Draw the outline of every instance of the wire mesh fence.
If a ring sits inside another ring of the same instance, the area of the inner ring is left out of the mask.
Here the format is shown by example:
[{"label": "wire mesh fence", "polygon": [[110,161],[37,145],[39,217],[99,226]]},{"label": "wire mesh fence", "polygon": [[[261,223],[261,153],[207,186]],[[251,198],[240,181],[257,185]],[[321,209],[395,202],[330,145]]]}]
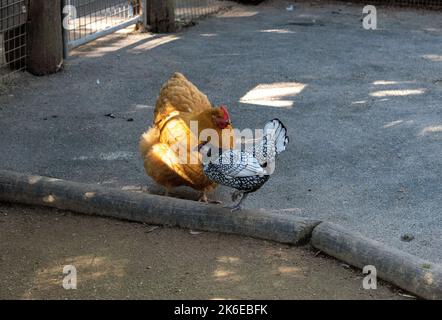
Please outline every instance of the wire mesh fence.
[{"label": "wire mesh fence", "polygon": [[349,2],[361,3],[375,5],[381,5],[402,6],[419,8],[428,9],[442,9],[442,0],[369,0],[371,1],[363,0],[349,0]]},{"label": "wire mesh fence", "polygon": [[101,32],[123,24],[129,20],[139,16],[141,12],[141,0],[64,0],[63,12],[68,18],[65,28],[65,43],[71,48],[84,43],[87,38]]},{"label": "wire mesh fence", "polygon": [[223,1],[215,0],[175,0],[175,16],[178,21],[186,22],[190,22],[196,19],[216,12],[220,10],[224,6]]},{"label": "wire mesh fence", "polygon": [[0,81],[2,81],[8,76],[15,72],[25,70],[26,66],[26,25],[28,12],[27,8],[27,0],[0,0]]}]

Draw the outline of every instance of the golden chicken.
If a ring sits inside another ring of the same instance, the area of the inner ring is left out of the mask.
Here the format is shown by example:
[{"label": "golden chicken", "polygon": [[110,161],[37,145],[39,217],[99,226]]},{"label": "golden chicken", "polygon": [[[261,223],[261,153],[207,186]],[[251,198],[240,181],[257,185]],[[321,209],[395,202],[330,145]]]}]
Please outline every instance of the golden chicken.
[{"label": "golden chicken", "polygon": [[[153,124],[141,137],[139,146],[146,173],[158,183],[166,188],[166,196],[173,187],[188,186],[203,193],[200,200],[208,202],[207,193],[215,188],[216,184],[208,179],[203,172],[200,153],[198,151],[198,145],[200,141],[200,135],[206,132],[216,132],[218,139],[209,142],[219,148],[223,146],[222,141],[227,129],[227,133],[231,133],[232,129],[229,114],[224,106],[215,108],[203,93],[180,73],[176,73],[163,85],[156,103]],[[234,137],[230,136],[228,143],[232,143]]]}]

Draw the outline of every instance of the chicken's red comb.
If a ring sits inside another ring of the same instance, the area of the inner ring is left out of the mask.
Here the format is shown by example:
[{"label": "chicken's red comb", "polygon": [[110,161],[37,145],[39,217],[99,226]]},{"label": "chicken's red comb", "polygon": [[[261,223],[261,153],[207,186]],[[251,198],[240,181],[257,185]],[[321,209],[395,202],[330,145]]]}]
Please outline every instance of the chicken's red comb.
[{"label": "chicken's red comb", "polygon": [[227,110],[227,107],[225,105],[221,105],[220,108],[221,112],[222,111],[224,115],[224,120],[229,120],[230,118],[229,114]]}]

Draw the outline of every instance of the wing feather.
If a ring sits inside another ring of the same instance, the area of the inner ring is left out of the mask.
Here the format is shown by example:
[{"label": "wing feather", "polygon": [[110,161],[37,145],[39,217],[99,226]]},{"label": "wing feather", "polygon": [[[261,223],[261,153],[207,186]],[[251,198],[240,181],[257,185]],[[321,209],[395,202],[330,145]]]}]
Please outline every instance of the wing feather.
[{"label": "wing feather", "polygon": [[226,176],[233,177],[246,177],[250,176],[265,175],[265,170],[261,166],[256,158],[253,157],[253,155],[247,152],[242,152],[238,150],[230,150],[225,152],[214,162],[216,169]]}]

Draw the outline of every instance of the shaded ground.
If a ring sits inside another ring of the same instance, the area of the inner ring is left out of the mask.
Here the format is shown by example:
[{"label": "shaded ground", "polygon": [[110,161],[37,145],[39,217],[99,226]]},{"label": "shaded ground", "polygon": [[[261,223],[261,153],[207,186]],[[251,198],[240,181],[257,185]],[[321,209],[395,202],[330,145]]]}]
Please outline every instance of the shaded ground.
[{"label": "shaded ground", "polygon": [[[148,185],[149,192],[162,192],[145,175],[137,150],[138,138],[151,121],[153,105],[162,83],[175,71],[182,71],[205,92],[215,104],[226,104],[230,109],[235,126],[257,128],[269,119],[279,117],[288,127],[291,138],[289,149],[281,158],[275,173],[263,189],[250,197],[249,207],[262,208],[335,222],[370,237],[436,262],[442,262],[442,218],[440,209],[442,201],[442,46],[442,21],[440,12],[378,7],[378,31],[366,31],[361,26],[362,6],[339,4],[296,4],[294,11],[286,11],[286,2],[272,1],[259,6],[240,7],[203,21],[198,25],[173,35],[126,34],[122,33],[102,39],[75,52],[62,73],[44,78],[23,77],[24,83],[0,99],[0,168],[119,187]],[[177,196],[197,198],[191,189],[176,190]],[[219,189],[216,196],[226,200],[226,190]],[[415,239],[409,242],[400,241],[405,233]],[[116,119],[103,116],[114,112]]]},{"label": "shaded ground", "polygon": [[[333,259],[320,256],[315,257],[315,253],[306,249],[242,237],[212,233],[190,234],[188,230],[168,229],[159,229],[149,232],[151,226],[93,217],[75,215],[59,211],[0,204],[0,270],[0,298],[51,299],[76,298],[91,299],[215,299],[404,299],[399,293],[384,284],[379,283],[377,290],[363,290],[362,285],[362,273],[349,269]],[[74,265],[77,269],[77,290],[68,291],[62,288],[63,270],[64,265]]]}]

